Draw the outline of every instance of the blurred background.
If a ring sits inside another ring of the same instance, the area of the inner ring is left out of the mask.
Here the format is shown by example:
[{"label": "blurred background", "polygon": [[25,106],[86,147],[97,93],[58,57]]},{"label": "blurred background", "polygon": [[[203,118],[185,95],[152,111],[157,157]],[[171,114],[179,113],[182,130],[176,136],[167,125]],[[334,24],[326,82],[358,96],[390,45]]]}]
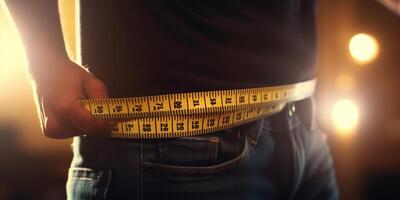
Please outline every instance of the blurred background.
[{"label": "blurred background", "polygon": [[[328,134],[329,142],[334,159],[342,199],[400,199],[400,112],[398,89],[400,81],[397,77],[400,73],[400,16],[394,14],[373,0],[319,0],[318,5],[318,37],[319,41],[318,58],[319,69],[318,76],[319,83],[316,94],[318,106],[317,117],[319,126]],[[65,184],[69,163],[72,157],[70,146],[71,140],[50,140],[41,135],[39,121],[36,113],[31,83],[27,71],[23,48],[14,26],[10,21],[8,11],[1,4],[0,15],[0,199],[65,199]],[[74,59],[75,40],[74,33],[74,0],[62,0],[63,27],[72,58]]]}]

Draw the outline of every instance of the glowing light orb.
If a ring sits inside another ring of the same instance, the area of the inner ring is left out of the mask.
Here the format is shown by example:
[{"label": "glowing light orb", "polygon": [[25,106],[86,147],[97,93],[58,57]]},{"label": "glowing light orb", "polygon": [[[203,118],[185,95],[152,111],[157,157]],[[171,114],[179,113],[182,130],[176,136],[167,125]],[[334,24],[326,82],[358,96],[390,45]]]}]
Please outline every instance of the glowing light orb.
[{"label": "glowing light orb", "polygon": [[349,50],[352,57],[357,63],[364,64],[369,63],[374,60],[377,56],[379,52],[379,45],[376,39],[372,36],[367,34],[361,33],[352,37],[349,43]]},{"label": "glowing light orb", "polygon": [[332,111],[332,119],[336,129],[339,133],[351,133],[354,131],[358,124],[359,118],[359,111],[357,105],[352,101],[348,99],[343,99],[341,100],[340,100],[333,106]]}]

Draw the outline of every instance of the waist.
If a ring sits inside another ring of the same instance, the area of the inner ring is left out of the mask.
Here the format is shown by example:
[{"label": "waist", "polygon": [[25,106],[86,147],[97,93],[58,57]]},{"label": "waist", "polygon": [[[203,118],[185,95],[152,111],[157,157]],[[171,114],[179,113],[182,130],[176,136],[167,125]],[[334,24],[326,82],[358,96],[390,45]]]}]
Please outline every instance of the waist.
[{"label": "waist", "polygon": [[131,98],[101,99],[97,99],[81,100],[86,109],[91,112],[94,118],[103,119],[118,120],[115,124],[110,136],[124,138],[141,138],[145,139],[158,138],[165,138],[200,135],[205,134],[247,123],[279,112],[284,109],[285,105],[288,103],[300,100],[310,97],[314,91],[316,80],[309,80],[300,83],[270,87],[230,90],[183,93]]}]

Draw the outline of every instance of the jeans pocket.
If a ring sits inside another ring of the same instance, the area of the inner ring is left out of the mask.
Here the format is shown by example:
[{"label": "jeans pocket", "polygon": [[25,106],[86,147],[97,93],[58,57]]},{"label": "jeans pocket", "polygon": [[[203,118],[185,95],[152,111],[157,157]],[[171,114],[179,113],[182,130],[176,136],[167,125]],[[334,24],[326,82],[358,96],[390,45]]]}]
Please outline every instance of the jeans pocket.
[{"label": "jeans pocket", "polygon": [[67,200],[83,200],[106,199],[107,193],[111,180],[111,170],[96,170],[88,168],[73,167],[69,169],[69,172],[67,184]]},{"label": "jeans pocket", "polygon": [[[170,146],[167,150],[161,152],[169,152],[160,155],[161,158],[153,162],[144,162],[144,167],[151,172],[160,175],[172,175],[176,177],[180,175],[211,175],[225,172],[239,167],[246,158],[250,148],[250,138],[241,135],[239,130],[234,129],[228,129],[212,137],[208,136],[192,137],[184,138],[178,146],[185,147],[179,151],[174,152],[174,145]],[[196,149],[199,147],[203,147],[203,149]],[[202,144],[206,142],[207,141],[208,145]],[[230,136],[228,138],[224,136]],[[168,155],[172,153],[174,155]],[[205,162],[201,162],[202,159]]]}]

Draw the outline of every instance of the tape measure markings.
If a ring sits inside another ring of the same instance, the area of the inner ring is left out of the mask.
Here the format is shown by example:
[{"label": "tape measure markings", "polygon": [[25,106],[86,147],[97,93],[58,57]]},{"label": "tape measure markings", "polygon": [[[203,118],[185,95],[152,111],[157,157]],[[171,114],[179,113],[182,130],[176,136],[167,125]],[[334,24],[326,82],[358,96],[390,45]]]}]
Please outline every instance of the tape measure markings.
[{"label": "tape measure markings", "polygon": [[248,89],[213,91],[173,94],[161,95],[145,97],[124,98],[104,99],[94,99],[82,100],[83,105],[90,110],[94,118],[101,119],[118,119],[133,118],[148,117],[164,115],[187,115],[205,113],[225,112],[276,103],[277,102],[285,102],[301,99],[308,96],[312,93],[315,80],[284,86]]},{"label": "tape measure markings", "polygon": [[115,124],[111,133],[110,137],[129,138],[140,138],[144,139],[159,138],[165,138],[200,135],[236,126],[271,115],[283,109],[287,102],[299,100],[311,96],[314,90],[316,80],[310,80],[303,82],[294,84],[279,86],[258,88],[214,91],[193,92],[185,93],[159,95],[143,97],[105,99],[89,99],[81,101],[84,107],[91,112],[92,116],[97,119],[103,119],[114,120]]},{"label": "tape measure markings", "polygon": [[[259,112],[255,112],[253,108],[245,111],[237,111],[229,113],[217,113],[213,115],[208,114],[204,114],[196,116],[161,116],[157,118],[141,118],[117,123],[111,135],[112,137],[127,138],[145,138],[149,139],[162,138],[167,138],[189,136],[199,135],[224,129],[233,127],[276,113],[284,107],[284,103],[279,106],[271,105],[263,109],[259,107]],[[242,114],[239,119],[238,113]]]}]

